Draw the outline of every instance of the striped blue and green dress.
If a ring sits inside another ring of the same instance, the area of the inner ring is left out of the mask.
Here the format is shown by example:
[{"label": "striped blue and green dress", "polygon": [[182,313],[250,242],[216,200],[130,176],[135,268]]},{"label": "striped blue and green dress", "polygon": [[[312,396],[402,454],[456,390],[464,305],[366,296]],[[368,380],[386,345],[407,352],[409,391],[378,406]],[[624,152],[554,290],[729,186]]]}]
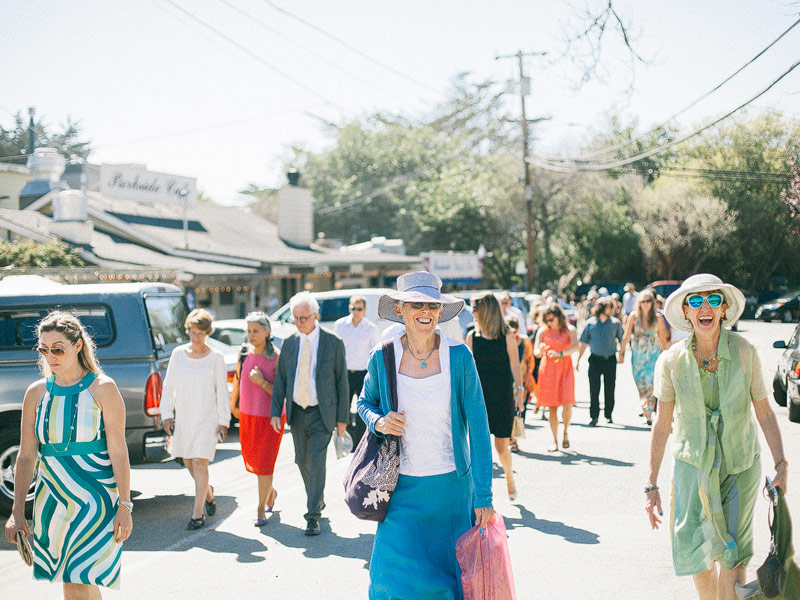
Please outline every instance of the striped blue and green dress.
[{"label": "striped blue and green dress", "polygon": [[36,433],[40,446],[39,476],[36,487],[33,524],[34,544],[34,578],[52,581],[105,586],[111,588],[119,588],[122,544],[114,541],[113,524],[118,504],[118,491],[107,449],[102,413],[88,389],[97,375],[89,372],[78,384],[66,387],[56,385],[52,376],[47,379],[47,391],[38,406],[36,416]]}]

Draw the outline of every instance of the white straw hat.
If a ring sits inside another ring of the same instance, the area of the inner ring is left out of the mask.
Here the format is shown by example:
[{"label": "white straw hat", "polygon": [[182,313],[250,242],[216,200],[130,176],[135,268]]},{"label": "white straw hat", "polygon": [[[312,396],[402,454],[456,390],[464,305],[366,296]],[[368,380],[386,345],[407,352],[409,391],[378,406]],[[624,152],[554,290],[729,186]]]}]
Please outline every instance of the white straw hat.
[{"label": "white straw hat", "polygon": [[745,308],[746,302],[744,295],[740,290],[731,284],[723,283],[719,277],[711,274],[696,274],[686,279],[679,288],[669,295],[664,304],[664,315],[673,328],[686,332],[693,333],[693,327],[691,322],[687,320],[683,311],[683,307],[686,296],[693,293],[706,292],[718,290],[722,292],[727,306],[725,317],[722,321],[722,326],[733,324],[740,318]]},{"label": "white straw hat", "polygon": [[442,311],[438,322],[446,322],[459,314],[465,305],[465,300],[441,293],[442,280],[429,272],[420,271],[407,273],[398,277],[397,282],[398,291],[382,295],[379,299],[378,306],[378,317],[396,322],[403,323],[402,319],[396,314],[395,307],[396,301],[411,302],[437,302],[442,304]]}]

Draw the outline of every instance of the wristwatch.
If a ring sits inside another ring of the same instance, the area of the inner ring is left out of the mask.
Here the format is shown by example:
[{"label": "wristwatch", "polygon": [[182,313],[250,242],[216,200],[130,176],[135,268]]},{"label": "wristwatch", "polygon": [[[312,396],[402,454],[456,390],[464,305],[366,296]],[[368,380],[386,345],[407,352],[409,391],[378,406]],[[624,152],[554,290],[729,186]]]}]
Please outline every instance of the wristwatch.
[{"label": "wristwatch", "polygon": [[133,502],[131,501],[127,501],[121,500],[120,499],[119,504],[125,508],[131,513],[133,512]]}]

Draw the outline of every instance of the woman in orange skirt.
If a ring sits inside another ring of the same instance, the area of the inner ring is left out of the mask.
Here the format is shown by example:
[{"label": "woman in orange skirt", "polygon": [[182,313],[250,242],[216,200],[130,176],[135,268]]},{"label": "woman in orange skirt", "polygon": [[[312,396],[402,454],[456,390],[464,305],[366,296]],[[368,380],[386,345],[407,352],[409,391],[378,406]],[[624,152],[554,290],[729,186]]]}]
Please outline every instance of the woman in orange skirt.
[{"label": "woman in orange skirt", "polygon": [[281,428],[278,434],[270,425],[270,414],[275,367],[277,363],[279,352],[272,344],[271,327],[264,312],[255,312],[247,315],[247,337],[251,348],[240,356],[231,394],[231,410],[239,420],[241,451],[246,470],[258,476],[259,501],[254,525],[262,526],[267,524],[267,513],[272,511],[278,493],[273,486],[274,469],[285,425],[285,411],[281,418]]},{"label": "woman in orange skirt", "polygon": [[538,374],[538,389],[537,400],[538,406],[548,407],[549,421],[554,443],[547,451],[558,452],[558,406],[562,407],[562,418],[564,425],[562,448],[570,448],[568,429],[571,419],[572,407],[575,403],[574,386],[574,371],[572,359],[570,355],[578,349],[577,333],[575,328],[568,324],[563,310],[556,304],[549,304],[543,311],[543,326],[538,329],[534,346],[534,355],[542,358]]}]

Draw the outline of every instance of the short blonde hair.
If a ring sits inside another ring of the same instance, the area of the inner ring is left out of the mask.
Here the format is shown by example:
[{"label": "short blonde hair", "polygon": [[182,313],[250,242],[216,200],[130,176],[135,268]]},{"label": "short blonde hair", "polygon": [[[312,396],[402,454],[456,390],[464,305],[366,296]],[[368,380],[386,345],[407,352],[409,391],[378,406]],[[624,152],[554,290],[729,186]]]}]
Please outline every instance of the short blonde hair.
[{"label": "short blonde hair", "polygon": [[192,310],[186,318],[184,324],[186,331],[193,327],[199,329],[209,335],[213,332],[213,318],[209,312],[202,308]]}]

